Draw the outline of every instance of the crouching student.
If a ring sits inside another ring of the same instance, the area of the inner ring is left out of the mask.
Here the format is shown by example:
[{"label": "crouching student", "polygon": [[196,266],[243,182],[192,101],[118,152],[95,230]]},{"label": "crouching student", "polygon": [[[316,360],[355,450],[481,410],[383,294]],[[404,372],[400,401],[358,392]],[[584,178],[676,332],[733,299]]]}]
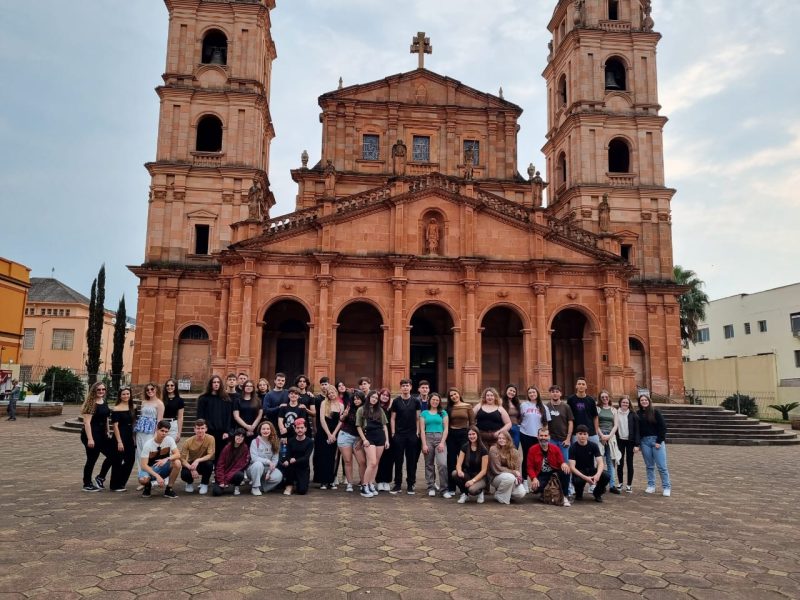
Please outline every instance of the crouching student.
[{"label": "crouching student", "polygon": [[523,478],[520,468],[520,460],[511,435],[509,432],[501,432],[498,436],[496,444],[492,446],[489,452],[489,462],[492,485],[495,489],[494,496],[495,500],[502,504],[510,504],[512,499],[520,500],[525,497],[526,492],[523,482]]},{"label": "crouching student", "polygon": [[203,419],[197,419],[194,425],[194,435],[183,442],[181,450],[181,467],[180,477],[186,484],[185,489],[186,493],[194,493],[194,480],[199,477],[200,479],[199,493],[203,495],[207,494],[210,480],[213,470],[215,451],[215,438],[207,433],[207,422]]},{"label": "crouching student", "polygon": [[248,476],[252,483],[251,495],[258,496],[270,491],[280,484],[283,478],[283,474],[278,468],[280,444],[275,430],[270,422],[265,420],[259,425],[259,435],[250,443],[250,465],[248,469]]},{"label": "crouching student", "polygon": [[597,502],[602,502],[602,496],[609,481],[609,477],[605,471],[605,463],[598,445],[590,442],[589,430],[586,425],[581,424],[576,427],[576,442],[571,445],[569,452],[569,463],[573,478],[573,483],[575,490],[575,500],[582,500],[584,488],[587,483],[594,488],[592,492]]},{"label": "crouching student", "polygon": [[249,450],[245,442],[246,431],[242,428],[237,428],[234,433],[233,442],[225,445],[220,454],[216,465],[215,480],[213,491],[213,496],[220,496],[232,489],[234,497],[240,494],[239,486],[243,482],[250,457]]},{"label": "crouching student", "polygon": [[295,437],[288,439],[286,457],[282,464],[286,485],[284,495],[290,495],[294,492],[300,495],[305,495],[309,489],[310,471],[310,460],[314,446],[313,440],[306,436],[307,428],[305,419],[300,418],[294,421]]},{"label": "crouching student", "polygon": [[477,497],[477,503],[484,503],[484,490],[486,486],[486,477],[488,472],[489,454],[481,440],[478,428],[473,426],[469,428],[467,435],[467,442],[459,452],[455,469],[451,475],[461,492],[458,503],[464,504],[469,497]]},{"label": "crouching student", "polygon": [[538,432],[538,443],[530,447],[527,460],[528,475],[531,479],[530,488],[532,493],[543,490],[553,476],[558,477],[563,496],[563,506],[569,507],[570,503],[568,499],[570,465],[564,459],[561,450],[557,445],[550,442],[550,434],[548,428],[540,428]]},{"label": "crouching student", "polygon": [[164,486],[164,497],[172,499],[177,497],[174,491],[173,487],[181,468],[180,452],[173,438],[169,436],[171,423],[167,420],[162,420],[157,423],[154,437],[146,441],[143,446],[140,461],[138,477],[140,482],[144,487],[142,497],[151,497],[152,484],[155,479],[156,486]]}]

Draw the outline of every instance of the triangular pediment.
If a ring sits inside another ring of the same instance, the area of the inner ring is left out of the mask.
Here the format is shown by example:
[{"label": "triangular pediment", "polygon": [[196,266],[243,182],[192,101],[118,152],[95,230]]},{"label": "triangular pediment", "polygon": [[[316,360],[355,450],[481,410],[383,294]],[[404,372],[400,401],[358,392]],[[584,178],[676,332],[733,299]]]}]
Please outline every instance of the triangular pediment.
[{"label": "triangular pediment", "polygon": [[217,214],[208,211],[204,209],[200,209],[190,212],[186,215],[188,219],[202,219],[206,220],[208,219],[215,220],[218,216]]},{"label": "triangular pediment", "polygon": [[455,79],[437,74],[426,69],[418,69],[413,71],[390,76],[380,80],[346,87],[326,93],[319,98],[320,105],[324,107],[330,102],[343,101],[370,102],[389,102],[435,106],[454,106],[470,108],[485,108],[490,107],[505,110],[511,110],[521,114],[522,108],[498,96],[481,91],[466,85]]}]

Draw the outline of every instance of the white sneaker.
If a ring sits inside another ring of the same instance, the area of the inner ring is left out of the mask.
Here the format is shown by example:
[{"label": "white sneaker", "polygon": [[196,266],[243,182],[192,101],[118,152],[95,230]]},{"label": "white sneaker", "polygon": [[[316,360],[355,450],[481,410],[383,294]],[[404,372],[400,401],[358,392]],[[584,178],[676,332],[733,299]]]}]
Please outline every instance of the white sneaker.
[{"label": "white sneaker", "polygon": [[195,489],[193,483],[187,483],[185,486],[185,493],[186,493],[190,494],[194,492]]},{"label": "white sneaker", "polygon": [[339,483],[339,479],[337,477],[333,482],[331,486],[331,489],[335,489],[338,487]]},{"label": "white sneaker", "polygon": [[329,487],[325,484],[322,484],[319,489],[322,490],[327,490],[328,488]]},{"label": "white sneaker", "polygon": [[262,493],[261,489],[257,486],[253,486],[251,490],[251,494],[254,496],[260,496],[263,494]]},{"label": "white sneaker", "polygon": [[647,494],[651,494],[655,493],[655,486],[647,486],[646,490],[645,488],[645,493]]},{"label": "white sneaker", "polygon": [[626,485],[625,488],[626,493],[632,493],[632,486],[630,485]]},{"label": "white sneaker", "polygon": [[562,505],[565,507],[570,507],[571,505],[568,498],[564,496]]},{"label": "white sneaker", "polygon": [[477,503],[480,504],[484,503],[485,498],[484,497],[484,492],[480,492],[478,495],[477,499]]},{"label": "white sneaker", "polygon": [[589,493],[593,493],[596,486],[594,485],[590,485],[588,489]]},{"label": "white sneaker", "polygon": [[431,497],[435,497],[436,495],[436,490],[434,489],[429,489],[428,492],[428,496]]},{"label": "white sneaker", "polygon": [[346,492],[348,492],[352,493],[354,490],[352,483],[347,483],[346,488]]},{"label": "white sneaker", "polygon": [[665,488],[662,493],[664,497],[670,497],[671,495],[671,489],[669,488]]},{"label": "white sneaker", "polygon": [[200,484],[199,489],[199,494],[202,495],[206,495],[208,492],[208,485],[206,484]]},{"label": "white sneaker", "polygon": [[362,485],[360,495],[363,497],[368,498],[372,498],[374,495],[370,490],[368,486],[366,485]]},{"label": "white sneaker", "polygon": [[233,495],[235,496],[239,496],[241,492],[240,491],[240,487],[238,486],[234,486]]},{"label": "white sneaker", "polygon": [[454,494],[448,490],[443,493],[443,498],[448,499],[449,499],[453,498]]},{"label": "white sneaker", "polygon": [[524,488],[526,493],[530,493],[530,485],[528,480],[525,480],[523,483]]},{"label": "white sneaker", "polygon": [[462,504],[466,503],[468,496],[467,498],[467,494],[464,494],[462,493],[457,502],[461,504]]},{"label": "white sneaker", "polygon": [[370,491],[373,495],[374,496],[378,495],[378,491],[375,486],[374,484],[368,484],[369,489]]}]

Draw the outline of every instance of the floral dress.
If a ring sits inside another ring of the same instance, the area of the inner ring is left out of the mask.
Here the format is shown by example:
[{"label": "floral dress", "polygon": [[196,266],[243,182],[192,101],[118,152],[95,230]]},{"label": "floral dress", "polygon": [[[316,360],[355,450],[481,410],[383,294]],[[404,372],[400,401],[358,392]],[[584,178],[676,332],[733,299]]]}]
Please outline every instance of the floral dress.
[{"label": "floral dress", "polygon": [[134,428],[136,435],[136,461],[138,467],[142,451],[146,442],[153,438],[156,430],[158,411],[157,406],[143,403],[140,409],[140,412]]}]

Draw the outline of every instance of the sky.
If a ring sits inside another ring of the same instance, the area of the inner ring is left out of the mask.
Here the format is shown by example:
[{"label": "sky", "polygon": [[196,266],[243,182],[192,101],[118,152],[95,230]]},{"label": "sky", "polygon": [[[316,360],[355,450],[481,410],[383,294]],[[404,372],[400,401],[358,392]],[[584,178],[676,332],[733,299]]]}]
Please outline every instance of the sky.
[{"label": "sky", "polygon": [[[162,0],[85,0],[81,2],[20,2],[0,0],[0,83],[0,255],[31,267],[33,277],[55,277],[86,296],[102,262],[107,269],[106,306],[113,310],[124,293],[129,315],[135,308],[137,279],[126,268],[143,261],[149,177],[142,164],[154,160],[159,106],[155,90],[164,69],[168,12]],[[655,29],[663,35],[658,52],[661,113],[669,118],[665,131],[666,181],[678,191],[672,202],[675,263],[697,272],[712,299],[800,282],[800,194],[800,115],[796,100],[800,95],[800,37],[794,35],[794,24],[800,21],[800,4],[792,0],[749,2],[742,0],[654,0]],[[292,211],[296,190],[288,171],[300,165],[300,154],[307,148],[313,165],[320,158],[321,136],[317,96],[336,88],[340,76],[348,86],[417,68],[408,46],[417,31],[425,31],[434,45],[425,67],[492,94],[502,86],[505,98],[524,108],[518,142],[521,174],[531,161],[543,171],[546,116],[544,70],[549,36],[546,27],[556,0],[410,0],[401,3],[376,0],[277,0],[272,31],[279,54],[273,70],[271,111],[277,136],[272,145],[269,177],[277,200],[272,217]]]}]

